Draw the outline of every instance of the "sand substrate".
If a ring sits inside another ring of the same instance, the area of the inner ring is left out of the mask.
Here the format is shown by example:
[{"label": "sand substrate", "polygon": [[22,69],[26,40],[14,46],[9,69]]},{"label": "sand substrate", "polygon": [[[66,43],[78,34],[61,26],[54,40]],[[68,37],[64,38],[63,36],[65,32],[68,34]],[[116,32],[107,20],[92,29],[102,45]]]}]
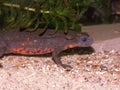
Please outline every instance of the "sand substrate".
[{"label": "sand substrate", "polygon": [[70,71],[66,71],[66,70],[62,68],[57,66],[52,60],[52,59],[51,55],[45,56],[38,56],[34,57],[34,56],[29,57],[25,56],[18,56],[14,55],[4,56],[0,61],[0,90],[120,90],[120,52],[116,52],[115,50],[110,50],[112,51],[102,51],[98,53],[84,54],[82,55],[74,53],[70,54],[63,53],[65,54],[61,56],[61,59],[63,63],[71,65],[73,67]]}]

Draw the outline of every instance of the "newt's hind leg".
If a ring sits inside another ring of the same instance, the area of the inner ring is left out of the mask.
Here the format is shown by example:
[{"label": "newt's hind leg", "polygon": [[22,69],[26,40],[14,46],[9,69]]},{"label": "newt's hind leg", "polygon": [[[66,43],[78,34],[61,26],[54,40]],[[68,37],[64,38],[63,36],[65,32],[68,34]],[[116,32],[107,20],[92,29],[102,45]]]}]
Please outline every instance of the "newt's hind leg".
[{"label": "newt's hind leg", "polygon": [[52,54],[53,59],[55,63],[59,66],[61,66],[67,70],[70,70],[72,67],[69,65],[63,64],[60,59],[61,59],[59,55],[61,51],[62,50],[58,50],[56,49]]},{"label": "newt's hind leg", "polygon": [[0,36],[0,59],[6,52],[7,48],[7,44],[6,44],[4,40],[3,42],[3,40]]},{"label": "newt's hind leg", "polygon": [[0,58],[5,54],[6,48],[7,47],[1,47],[0,45]]}]

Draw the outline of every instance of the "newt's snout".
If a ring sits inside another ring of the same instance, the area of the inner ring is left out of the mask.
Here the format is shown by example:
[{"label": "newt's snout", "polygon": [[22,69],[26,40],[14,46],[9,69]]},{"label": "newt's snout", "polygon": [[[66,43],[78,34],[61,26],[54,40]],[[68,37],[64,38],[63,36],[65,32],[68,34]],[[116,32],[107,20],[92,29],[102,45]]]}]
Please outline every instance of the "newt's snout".
[{"label": "newt's snout", "polygon": [[87,47],[91,46],[91,45],[93,42],[93,38],[87,35],[83,35],[79,37],[81,38],[79,40],[81,47]]}]

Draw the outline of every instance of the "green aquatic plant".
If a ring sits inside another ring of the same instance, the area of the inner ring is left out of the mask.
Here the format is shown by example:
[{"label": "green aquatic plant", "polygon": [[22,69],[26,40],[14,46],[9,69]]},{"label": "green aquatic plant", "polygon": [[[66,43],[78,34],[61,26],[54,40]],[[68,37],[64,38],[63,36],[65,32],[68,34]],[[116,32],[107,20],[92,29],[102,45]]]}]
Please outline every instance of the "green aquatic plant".
[{"label": "green aquatic plant", "polygon": [[0,28],[3,29],[19,28],[22,30],[29,28],[30,30],[28,31],[34,31],[39,28],[41,28],[40,31],[42,33],[44,32],[49,28],[55,29],[53,33],[57,32],[59,29],[63,30],[66,32],[70,29],[75,29],[73,30],[79,31],[81,30],[81,26],[79,22],[81,18],[88,9],[89,7],[93,7],[99,9],[103,11],[103,17],[105,22],[109,19],[110,11],[110,0],[72,0],[0,0]]},{"label": "green aquatic plant", "polygon": [[64,30],[66,32],[70,29],[74,29],[78,31],[82,30],[81,29],[81,27],[78,22],[77,24],[76,14],[76,10],[71,7],[71,1],[69,0],[1,0],[0,3],[0,27],[4,29],[17,28],[23,29],[30,28],[32,29],[29,31],[33,31],[39,28],[42,28],[40,32],[45,32],[48,28],[52,28],[55,29],[53,33],[60,29]]}]

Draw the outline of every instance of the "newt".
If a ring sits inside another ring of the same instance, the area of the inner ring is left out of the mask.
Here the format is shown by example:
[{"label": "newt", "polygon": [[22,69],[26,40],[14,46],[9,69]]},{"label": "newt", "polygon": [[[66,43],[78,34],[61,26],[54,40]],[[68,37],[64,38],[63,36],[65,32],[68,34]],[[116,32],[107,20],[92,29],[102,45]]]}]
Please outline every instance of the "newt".
[{"label": "newt", "polygon": [[64,64],[61,62],[59,54],[63,51],[70,48],[79,47],[89,47],[93,43],[93,39],[86,33],[79,33],[71,30],[67,33],[69,34],[65,34],[61,31],[58,31],[56,34],[52,35],[50,35],[50,34],[52,30],[48,30],[46,33],[41,36],[40,37],[38,31],[32,32],[27,32],[23,31],[21,32],[17,30],[10,30],[8,31],[0,31],[0,57],[1,57],[7,54],[13,54],[30,55],[37,55],[49,53],[52,53],[52,57],[54,62],[59,66],[62,66],[63,68],[67,68],[71,66]]}]

